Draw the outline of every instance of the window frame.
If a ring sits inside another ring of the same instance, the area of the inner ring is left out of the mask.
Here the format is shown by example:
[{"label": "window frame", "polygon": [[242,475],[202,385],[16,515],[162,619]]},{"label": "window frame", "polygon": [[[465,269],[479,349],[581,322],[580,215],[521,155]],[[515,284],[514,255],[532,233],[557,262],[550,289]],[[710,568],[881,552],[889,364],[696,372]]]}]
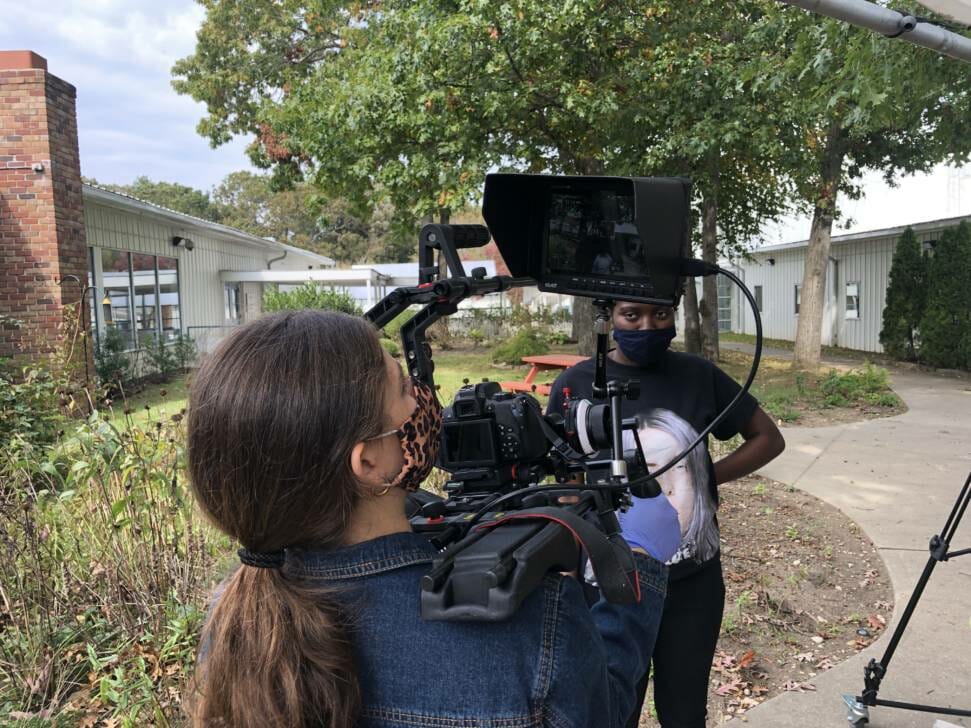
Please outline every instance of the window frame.
[{"label": "window frame", "polygon": [[[156,340],[163,338],[160,282],[159,269],[159,258],[175,260],[175,292],[177,297],[179,312],[178,334],[185,334],[180,258],[174,256],[157,254],[105,246],[89,246],[89,251],[94,293],[93,299],[98,303],[94,308],[95,336],[99,342],[107,325],[101,303],[106,294],[104,277],[103,252],[108,251],[124,255],[127,261],[127,307],[131,329],[126,337],[126,353],[133,353],[143,350],[142,344],[139,340],[138,331],[148,331],[137,329],[137,320],[135,316],[135,287],[132,255],[139,255],[151,257],[153,264],[153,278],[154,314],[155,328],[152,333]],[[175,342],[170,340],[164,342],[167,346]],[[113,288],[121,288],[116,283]]]},{"label": "window frame", "polygon": [[[844,320],[849,321],[857,321],[861,320],[861,281],[857,280],[853,281],[846,281],[844,285]],[[851,297],[849,293],[850,286],[855,286],[856,290],[855,297],[855,307],[853,310],[854,316],[850,315],[849,301]]]},{"label": "window frame", "polygon": [[801,300],[801,284],[794,284],[794,315],[798,316],[799,315]]}]

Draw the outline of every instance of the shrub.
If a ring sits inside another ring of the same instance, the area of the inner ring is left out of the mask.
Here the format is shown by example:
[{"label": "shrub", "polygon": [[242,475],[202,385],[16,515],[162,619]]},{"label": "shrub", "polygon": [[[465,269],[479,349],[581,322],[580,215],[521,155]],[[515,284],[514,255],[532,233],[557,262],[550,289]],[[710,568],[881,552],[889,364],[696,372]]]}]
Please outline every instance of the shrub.
[{"label": "shrub", "polygon": [[523,328],[512,337],[494,349],[492,353],[492,360],[497,363],[522,364],[522,357],[547,353],[550,347],[538,332],[531,329]]},{"label": "shrub", "polygon": [[915,361],[917,357],[917,333],[921,317],[924,313],[927,294],[927,274],[928,262],[912,229],[908,227],[898,241],[894,252],[886,295],[886,303],[883,313],[880,341],[887,353],[896,358]]},{"label": "shrub", "polygon": [[398,357],[401,352],[399,345],[396,341],[386,338],[381,338],[379,341],[383,348],[393,357]]},{"label": "shrub", "polygon": [[485,334],[481,329],[473,328],[468,331],[467,337],[471,342],[476,349],[485,339]]},{"label": "shrub", "polygon": [[11,725],[18,717],[35,716],[46,725],[180,725],[180,698],[193,665],[198,633],[215,565],[229,545],[207,525],[195,509],[185,487],[182,414],[144,429],[118,430],[96,413],[78,424],[54,447],[28,447],[15,452],[0,450],[0,579],[4,593],[4,618],[0,638],[0,724]]},{"label": "shrub", "polygon": [[354,298],[347,293],[324,287],[314,282],[306,282],[297,288],[286,292],[270,289],[265,292],[263,298],[263,307],[265,311],[272,312],[286,310],[323,309],[338,311],[354,315],[361,315],[361,310]]},{"label": "shrub", "polygon": [[892,391],[889,384],[889,374],[885,369],[866,363],[863,368],[842,373],[832,369],[824,378],[820,385],[824,405],[830,407],[845,407],[860,403],[890,407],[900,404],[900,400]]},{"label": "shrub", "polygon": [[17,372],[8,368],[0,368],[0,450],[25,446],[40,446],[52,443],[64,425],[65,418],[61,411],[64,388],[69,385],[44,368],[29,366]]},{"label": "shrub", "polygon": [[179,357],[172,344],[168,344],[162,337],[152,337],[144,346],[148,359],[151,373],[157,374],[162,381],[169,381],[174,374],[179,370]]},{"label": "shrub", "polygon": [[101,384],[109,390],[109,394],[120,390],[132,377],[132,365],[130,357],[126,352],[126,338],[122,331],[115,326],[108,326],[100,335],[94,350],[95,369]]},{"label": "shrub", "polygon": [[971,369],[971,227],[965,222],[957,227],[946,230],[941,236],[930,264],[927,302],[920,325],[920,360],[934,367]]},{"label": "shrub", "polygon": [[190,335],[179,332],[176,337],[172,345],[174,353],[182,371],[186,371],[191,367],[194,362],[198,352],[196,341]]}]

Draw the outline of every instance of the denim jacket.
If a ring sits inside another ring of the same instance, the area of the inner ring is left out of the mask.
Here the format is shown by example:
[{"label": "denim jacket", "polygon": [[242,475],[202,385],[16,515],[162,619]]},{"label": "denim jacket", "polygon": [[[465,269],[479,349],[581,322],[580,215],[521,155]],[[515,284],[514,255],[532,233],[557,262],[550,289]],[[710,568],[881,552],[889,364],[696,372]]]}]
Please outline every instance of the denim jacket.
[{"label": "denim jacket", "polygon": [[588,608],[579,583],[573,578],[551,575],[528,597],[510,620],[495,623],[423,621],[420,615],[420,580],[429,569],[436,549],[421,535],[401,532],[333,551],[288,551],[286,571],[330,587],[353,622],[358,675],[364,696],[359,728],[540,728],[601,728],[624,726],[636,703],[636,684],[647,668],[658,628],[666,589],[667,566],[637,553],[641,598],[636,605],[615,605],[602,600]]}]

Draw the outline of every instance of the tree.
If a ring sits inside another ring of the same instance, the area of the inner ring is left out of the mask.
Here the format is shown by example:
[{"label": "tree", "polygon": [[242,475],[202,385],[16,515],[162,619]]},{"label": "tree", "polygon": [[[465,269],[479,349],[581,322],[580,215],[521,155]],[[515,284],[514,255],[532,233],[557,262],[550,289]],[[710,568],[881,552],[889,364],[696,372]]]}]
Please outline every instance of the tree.
[{"label": "tree", "polygon": [[934,250],[929,269],[926,308],[920,322],[920,345],[919,354],[921,361],[936,367],[971,369],[971,227],[966,222],[956,227],[948,229],[943,233]]},{"label": "tree", "polygon": [[85,182],[127,195],[185,214],[213,222],[222,222],[223,213],[220,207],[212,201],[207,193],[179,183],[153,181],[146,176],[138,176],[130,185],[102,184],[93,179],[84,179]]},{"label": "tree", "polygon": [[786,123],[804,140],[786,159],[786,167],[805,206],[814,211],[804,271],[793,365],[810,370],[819,366],[826,272],[833,221],[838,217],[838,195],[860,196],[859,180],[866,170],[880,171],[891,184],[898,174],[926,171],[942,161],[963,162],[971,150],[971,98],[967,66],[906,43],[895,42],[864,30],[786,7],[773,27],[777,38],[767,45],[780,49],[773,63],[763,64],[755,71],[761,82],[785,90]]},{"label": "tree", "polygon": [[880,341],[885,351],[893,357],[916,362],[918,351],[918,332],[920,320],[924,313],[927,294],[927,261],[921,250],[921,246],[912,228],[908,227],[897,242],[889,275]]},{"label": "tree", "polygon": [[[778,143],[775,104],[765,102],[769,92],[736,78],[739,62],[757,52],[750,30],[765,3],[648,3],[643,6],[587,0],[564,4],[527,0],[499,4],[482,0],[445,4],[431,0],[356,6],[344,16],[332,6],[311,13],[294,4],[259,2],[253,8],[211,0],[195,54],[176,64],[176,88],[206,103],[210,114],[199,127],[215,144],[244,129],[257,135],[253,161],[274,167],[278,176],[302,172],[328,197],[339,196],[355,206],[373,206],[378,195],[415,218],[447,215],[479,191],[483,174],[491,167],[573,174],[689,174],[697,180],[697,200],[715,213],[705,217],[703,254],[714,262],[720,240],[740,239],[743,230],[754,231],[778,208],[782,186],[765,153]],[[710,355],[715,356],[717,297],[709,284],[705,305]],[[308,29],[328,11],[321,25],[328,37],[308,40]],[[331,51],[319,51],[333,35]],[[581,329],[589,329],[589,319],[577,320]]]}]

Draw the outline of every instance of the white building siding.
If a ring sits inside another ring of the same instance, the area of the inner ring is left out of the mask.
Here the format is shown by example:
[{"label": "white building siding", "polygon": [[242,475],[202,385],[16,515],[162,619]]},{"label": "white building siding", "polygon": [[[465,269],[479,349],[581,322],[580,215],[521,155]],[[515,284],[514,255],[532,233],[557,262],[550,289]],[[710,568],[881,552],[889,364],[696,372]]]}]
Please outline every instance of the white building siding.
[{"label": "white building siding", "polygon": [[[88,246],[94,248],[95,284],[99,290],[98,299],[103,285],[100,250],[109,249],[176,258],[178,262],[181,319],[182,329],[196,339],[201,350],[209,350],[214,342],[226,333],[225,327],[234,323],[226,320],[224,288],[219,276],[220,270],[249,271],[266,269],[268,260],[279,255],[279,251],[269,247],[262,249],[256,244],[231,240],[191,224],[181,225],[144,213],[85,199],[85,221]],[[173,246],[171,240],[176,235],[190,238],[194,244],[193,250]],[[260,308],[256,291],[247,291],[250,298],[256,297],[255,306]],[[253,315],[254,301],[250,301],[246,313]]]},{"label": "white building siding", "polygon": [[[883,352],[879,338],[894,250],[903,228],[833,237],[827,271],[822,343],[864,351]],[[794,312],[794,291],[796,285],[801,285],[805,264],[806,242],[763,248],[753,252],[749,260],[739,261],[735,269],[754,293],[756,286],[762,286],[762,317],[765,337],[793,341],[795,337],[798,319]],[[912,225],[919,241],[926,244],[939,238],[944,229],[955,225],[964,218],[947,219]],[[746,305],[742,314],[733,317],[733,331],[750,334],[755,333],[754,318]],[[859,306],[857,318],[847,318],[847,285],[851,283],[858,283]]]}]

